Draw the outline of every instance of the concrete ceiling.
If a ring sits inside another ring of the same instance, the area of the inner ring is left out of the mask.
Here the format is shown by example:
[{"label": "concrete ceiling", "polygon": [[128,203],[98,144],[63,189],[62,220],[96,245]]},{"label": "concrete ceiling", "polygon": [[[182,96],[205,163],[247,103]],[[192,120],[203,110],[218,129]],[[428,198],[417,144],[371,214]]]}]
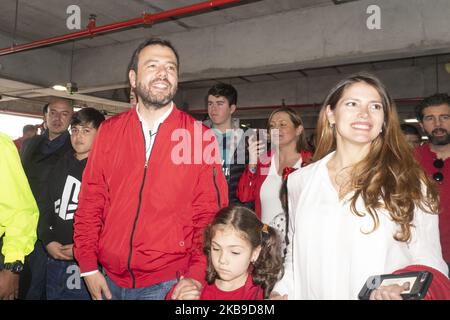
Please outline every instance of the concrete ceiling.
[{"label": "concrete ceiling", "polygon": [[[11,39],[11,44],[21,44],[74,32],[78,30],[67,30],[66,21],[69,15],[66,11],[70,5],[76,5],[80,7],[81,15],[81,30],[87,26],[89,16],[95,13],[97,26],[113,23],[139,17],[144,13],[157,13],[202,2],[198,0],[98,0],[94,1],[86,0],[2,0],[0,20],[0,32]],[[51,46],[51,50],[55,50],[69,56],[81,49],[109,46],[147,38],[151,35],[160,36],[234,22],[293,10],[335,5],[332,0],[251,0],[242,2],[237,5],[231,5],[204,11],[186,16],[156,23],[150,27],[131,28],[127,30],[100,35],[87,39],[83,39],[68,43]],[[47,86],[40,84],[33,84],[23,80],[17,81],[5,77],[0,79],[0,93],[2,97],[0,104],[0,109],[7,110],[21,110],[28,109],[30,113],[39,114],[40,106],[49,100],[51,96],[61,96],[73,99],[77,105],[86,105],[97,106],[102,109],[107,110],[112,114],[127,109],[127,91],[122,89],[127,84],[98,87],[85,87],[74,95],[54,91]],[[266,77],[274,78],[266,75],[257,75],[252,78],[238,78],[225,80],[235,84],[241,82],[252,82],[262,80]],[[208,83],[216,83],[215,79],[200,83],[204,86]],[[199,85],[190,83],[186,87]],[[21,98],[21,101],[10,103]]]},{"label": "concrete ceiling", "polygon": [[[39,64],[42,58],[47,59],[44,63],[55,62],[55,70],[49,70],[53,78],[68,79],[68,71],[72,54],[83,62],[88,55],[102,54],[104,60],[112,59],[111,65],[121,69],[126,53],[113,57],[112,52],[135,47],[135,43],[150,36],[173,37],[178,41],[186,35],[194,37],[222,28],[210,37],[224,36],[220,44],[240,36],[245,40],[247,30],[238,30],[240,26],[249,27],[261,21],[262,31],[279,28],[273,22],[286,17],[286,24],[295,27],[290,21],[302,23],[298,17],[305,20],[305,25],[290,31],[286,30],[286,38],[278,36],[275,46],[288,42],[299,33],[298,38],[307,37],[297,60],[290,64],[302,67],[293,67],[283,62],[284,56],[292,60],[292,47],[299,44],[295,41],[283,48],[280,61],[259,62],[261,71],[267,65],[269,72],[251,71],[246,64],[240,68],[230,68],[232,76],[219,76],[215,77],[193,72],[181,80],[178,98],[182,103],[191,91],[203,92],[218,81],[232,84],[245,89],[253,85],[259,90],[275,83],[297,82],[302,84],[320,82],[327,78],[334,79],[362,70],[389,74],[388,79],[399,70],[410,70],[412,74],[422,73],[417,81],[424,84],[420,91],[399,91],[400,98],[419,97],[425,92],[434,90],[434,65],[443,66],[450,61],[450,49],[442,50],[448,40],[439,30],[450,30],[447,20],[442,20],[440,27],[421,26],[425,35],[417,39],[408,33],[402,35],[396,28],[407,21],[416,21],[409,16],[417,13],[411,11],[405,19],[398,16],[398,12],[414,8],[398,0],[361,0],[339,6],[332,0],[250,0],[234,5],[156,23],[150,27],[140,27],[97,36],[68,43],[0,58],[0,111],[40,114],[42,105],[53,96],[63,96],[73,99],[78,106],[93,106],[113,114],[128,109],[125,77],[111,77],[111,82],[96,85],[79,83],[80,90],[72,95],[55,91],[49,88],[52,82],[47,79],[45,74],[33,71],[34,78],[27,78],[25,71],[16,77],[2,69],[2,63],[12,68],[33,69],[33,64]],[[201,2],[201,0],[1,0],[0,31],[0,47],[9,47],[13,42],[20,44],[74,32],[66,28],[67,10],[68,5],[78,5],[81,10],[81,28],[85,29],[90,14],[95,14],[97,26],[113,23],[139,17],[143,12],[156,13]],[[364,15],[366,6],[373,3],[390,3],[392,13],[382,19],[390,24],[391,34],[399,34],[397,43],[407,39],[398,47],[403,50],[387,48],[393,42],[390,34],[373,33],[368,36],[360,30],[353,44],[344,42],[354,40],[345,34],[355,28],[348,20],[362,13],[351,8],[357,7]],[[432,9],[424,11],[426,0],[410,0],[415,3],[423,19],[435,14]],[[268,112],[247,110],[239,113],[246,117],[260,117]],[[437,3],[437,13],[444,15],[446,11],[438,8],[450,8],[445,0],[430,0]],[[348,55],[354,63],[337,63],[328,56],[335,50],[337,59],[344,62]],[[411,43],[432,43],[423,51],[405,41],[411,39]],[[93,68],[83,68],[82,64],[80,70],[89,77],[99,72]],[[306,104],[320,103],[320,98],[311,94]],[[321,25],[337,26],[342,29],[342,33],[328,30]],[[227,55],[221,46],[215,59],[220,60]],[[299,98],[292,99],[286,98],[288,104],[301,104]],[[384,56],[389,58],[377,59],[376,55],[384,49]],[[244,106],[261,106],[265,103],[244,103]],[[259,47],[258,53],[265,54],[263,45],[256,43]],[[209,46],[205,52],[206,57],[213,52]],[[297,88],[296,96],[302,96],[302,89]],[[303,58],[308,63],[313,66],[303,67]],[[444,74],[446,83],[450,83],[450,76]],[[263,44],[270,36],[263,35]],[[201,104],[189,102],[197,108]],[[446,38],[440,44],[436,39]],[[300,28],[304,28],[304,34],[300,34]],[[264,105],[276,105],[272,101]],[[361,55],[354,59],[350,55]],[[255,39],[248,39],[252,45]],[[29,58],[36,53],[37,58]],[[251,49],[243,48],[244,53]],[[16,3],[18,8],[16,21]]]},{"label": "concrete ceiling", "polygon": [[[31,41],[47,38],[73,32],[67,29],[66,20],[69,15],[65,12],[70,5],[79,5],[81,12],[81,29],[86,28],[90,14],[96,14],[96,22],[98,26],[139,17],[144,13],[157,13],[202,2],[201,0],[88,0],[2,0],[0,20],[0,31],[13,37]],[[269,15],[292,10],[321,6],[329,6],[334,5],[333,0],[260,0],[256,1],[242,1],[242,4],[206,11],[193,15],[157,23],[151,27],[151,34],[157,36],[216,25],[225,24],[241,20]],[[76,42],[75,49],[103,46],[116,44],[149,37],[149,28],[136,28],[130,30],[98,36],[92,39],[87,39]],[[54,48],[62,50],[71,50],[71,45],[59,45]],[[18,1],[17,22],[16,31],[16,5]]]}]

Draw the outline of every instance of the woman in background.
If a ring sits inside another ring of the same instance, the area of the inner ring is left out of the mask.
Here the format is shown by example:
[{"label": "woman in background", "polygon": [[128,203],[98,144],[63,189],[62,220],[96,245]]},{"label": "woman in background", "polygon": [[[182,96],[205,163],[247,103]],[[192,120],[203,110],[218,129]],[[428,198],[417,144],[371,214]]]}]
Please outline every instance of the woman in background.
[{"label": "woman in background", "polygon": [[256,214],[263,222],[278,230],[283,241],[282,247],[286,246],[286,225],[287,221],[280,197],[280,192],[283,181],[282,175],[285,168],[300,168],[308,163],[312,154],[308,151],[302,119],[294,109],[287,107],[283,107],[273,111],[268,120],[269,133],[271,138],[271,143],[272,149],[265,153],[265,145],[263,141],[257,141],[253,136],[249,142],[250,163],[242,175],[239,182],[237,192],[237,196],[241,202],[245,202],[254,201]]}]

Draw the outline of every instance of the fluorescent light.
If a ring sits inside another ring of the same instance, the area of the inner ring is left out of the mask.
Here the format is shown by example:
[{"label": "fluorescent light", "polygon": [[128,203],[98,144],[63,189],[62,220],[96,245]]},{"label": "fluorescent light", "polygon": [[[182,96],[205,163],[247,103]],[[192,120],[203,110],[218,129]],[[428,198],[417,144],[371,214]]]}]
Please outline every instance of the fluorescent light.
[{"label": "fluorescent light", "polygon": [[422,140],[429,140],[428,136],[422,136],[422,138],[421,136]]},{"label": "fluorescent light", "polygon": [[52,87],[54,90],[61,91],[65,91],[67,90],[65,86],[61,85],[55,85]]},{"label": "fluorescent light", "polygon": [[359,0],[332,0],[335,5],[338,5],[349,2],[357,1]]},{"label": "fluorescent light", "polygon": [[404,122],[407,123],[419,123],[419,121],[417,119],[413,118],[411,119],[405,119]]},{"label": "fluorescent light", "polygon": [[81,110],[83,108],[79,107],[74,107],[74,112],[77,112]]}]

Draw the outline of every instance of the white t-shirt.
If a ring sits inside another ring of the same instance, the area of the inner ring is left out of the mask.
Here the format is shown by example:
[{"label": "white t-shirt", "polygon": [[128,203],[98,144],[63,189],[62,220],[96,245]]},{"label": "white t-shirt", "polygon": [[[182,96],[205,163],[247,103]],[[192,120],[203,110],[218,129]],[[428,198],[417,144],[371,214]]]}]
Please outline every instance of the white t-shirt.
[{"label": "white t-shirt", "polygon": [[[411,239],[409,243],[396,241],[393,236],[398,227],[391,219],[387,211],[378,210],[379,225],[377,230],[369,234],[362,233],[372,230],[373,222],[370,216],[359,217],[350,212],[350,195],[340,201],[331,181],[326,165],[334,152],[319,161],[291,174],[288,180],[289,215],[290,221],[289,235],[290,241],[286,257],[284,278],[275,285],[274,291],[283,294],[288,294],[288,299],[357,299],[358,294],[369,276],[391,273],[409,265],[420,264],[432,267],[447,275],[448,268],[442,257],[439,238],[438,215],[425,213],[419,209],[415,209]],[[356,205],[359,212],[365,212],[361,198]]]},{"label": "white t-shirt", "polygon": [[[285,219],[286,217],[281,204],[280,196],[280,192],[282,184],[282,177],[278,174],[275,162],[274,156],[272,156],[271,163],[268,174],[261,187],[260,193],[261,211],[261,219],[263,223],[265,223],[279,231],[282,242],[283,251],[285,244],[285,229],[286,223]],[[294,166],[294,168],[300,168],[301,162],[300,158]]]}]

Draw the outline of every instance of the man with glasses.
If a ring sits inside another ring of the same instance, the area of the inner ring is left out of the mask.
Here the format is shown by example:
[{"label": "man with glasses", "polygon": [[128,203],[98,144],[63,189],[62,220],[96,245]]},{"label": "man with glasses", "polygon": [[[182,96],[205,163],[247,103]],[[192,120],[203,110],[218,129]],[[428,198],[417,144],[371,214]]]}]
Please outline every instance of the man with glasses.
[{"label": "man with glasses", "polygon": [[424,99],[416,108],[416,114],[422,128],[428,137],[430,142],[420,147],[416,148],[415,153],[418,160],[422,165],[424,169],[437,183],[440,193],[440,210],[439,217],[440,237],[444,260],[450,265],[450,97],[446,94],[436,94]]},{"label": "man with glasses", "polygon": [[[44,120],[47,125],[47,129],[43,135],[39,135],[27,140],[27,143],[22,146],[21,155],[22,164],[35,199],[38,205],[40,215],[43,211],[43,191],[47,186],[49,173],[61,157],[68,151],[72,149],[68,129],[73,112],[73,108],[70,101],[65,99],[58,99],[49,103],[47,110],[44,114]],[[39,234],[38,235],[38,240],[35,245],[34,251],[26,258],[23,272],[20,275],[20,298],[25,299],[37,300],[46,298],[45,290],[47,257],[44,247]]]}]

